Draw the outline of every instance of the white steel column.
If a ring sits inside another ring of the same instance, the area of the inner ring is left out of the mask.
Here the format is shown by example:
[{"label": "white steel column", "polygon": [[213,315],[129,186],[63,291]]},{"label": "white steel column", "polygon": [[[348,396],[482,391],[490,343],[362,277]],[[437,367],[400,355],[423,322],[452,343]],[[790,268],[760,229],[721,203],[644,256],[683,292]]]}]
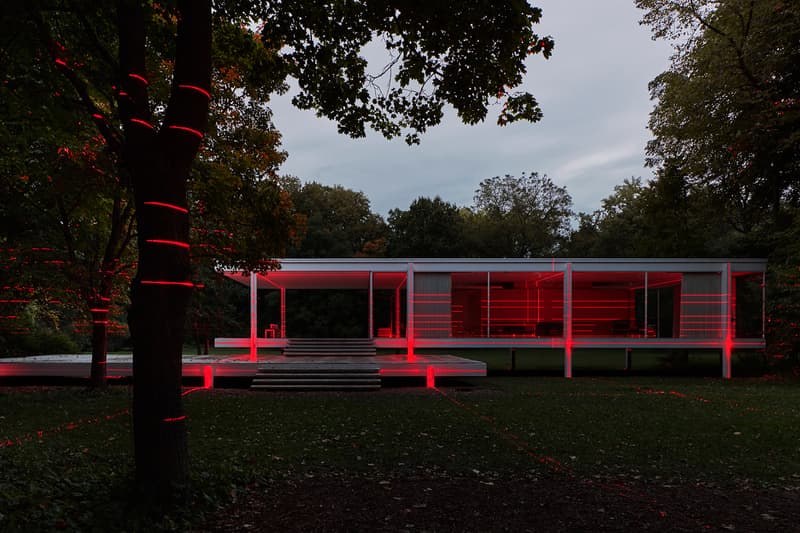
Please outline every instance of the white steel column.
[{"label": "white steel column", "polygon": [[487,316],[486,337],[489,338],[491,337],[491,273],[487,271],[486,294],[487,311]]},{"label": "white steel column", "polygon": [[283,286],[280,289],[280,337],[285,340],[286,337],[286,290]]},{"label": "white steel column", "polygon": [[572,263],[567,263],[563,279],[564,286],[563,287],[563,324],[564,346],[564,376],[567,378],[572,378],[572,353],[573,349],[572,326],[572,314],[573,310],[572,299]]},{"label": "white steel column", "polygon": [[414,316],[415,312],[414,305],[414,294],[415,290],[414,281],[414,270],[413,263],[409,263],[408,266],[407,289],[407,313],[406,326],[407,348],[407,361],[412,362],[416,360],[414,352],[414,338],[415,334],[414,327]]},{"label": "white steel column", "polygon": [[401,316],[400,285],[395,290],[395,296],[394,303],[395,307],[394,320],[394,328],[392,336],[398,338],[400,337],[401,327]]},{"label": "white steel column", "polygon": [[761,287],[762,291],[761,295],[762,299],[761,301],[762,305],[761,314],[761,338],[765,340],[766,332],[766,272],[762,272],[762,280]]},{"label": "white steel column", "polygon": [[730,263],[726,263],[721,273],[721,294],[722,298],[721,307],[721,318],[722,322],[721,327],[722,351],[722,377],[726,379],[731,379],[731,360],[733,343],[730,325],[731,313],[731,300],[732,292]]},{"label": "white steel column", "polygon": [[370,270],[369,275],[369,281],[368,304],[368,338],[371,339],[374,337],[374,330],[373,326],[374,316],[373,318],[374,312],[373,294],[374,284],[374,279],[373,281],[374,272]]},{"label": "white steel column", "polygon": [[643,332],[642,337],[647,338],[648,336],[648,273],[647,270],[644,274],[644,300],[643,304],[644,309],[643,326]]},{"label": "white steel column", "polygon": [[250,274],[250,344],[249,357],[251,361],[257,361],[257,338],[258,336],[257,303],[258,275],[254,272]]}]

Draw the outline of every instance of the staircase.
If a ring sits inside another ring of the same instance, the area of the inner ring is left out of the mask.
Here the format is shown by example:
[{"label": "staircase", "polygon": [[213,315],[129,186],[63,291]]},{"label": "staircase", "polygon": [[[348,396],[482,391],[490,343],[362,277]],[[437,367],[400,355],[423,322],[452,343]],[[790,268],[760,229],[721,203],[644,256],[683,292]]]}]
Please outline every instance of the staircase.
[{"label": "staircase", "polygon": [[294,363],[268,364],[259,368],[257,373],[252,382],[251,389],[268,390],[375,390],[380,388],[381,383],[378,365],[366,363],[340,362],[299,362]]},{"label": "staircase", "polygon": [[375,357],[376,351],[374,340],[370,339],[330,338],[296,338],[287,340],[287,344],[283,351],[283,355],[290,357],[296,356],[307,357],[326,357],[330,356],[349,357]]},{"label": "staircase", "polygon": [[286,359],[279,362],[266,363],[260,367],[251,384],[251,389],[284,390],[374,390],[380,388],[381,382],[378,365],[364,358],[377,355],[374,340],[368,339],[316,338],[318,339],[295,338],[288,340],[283,352]]}]

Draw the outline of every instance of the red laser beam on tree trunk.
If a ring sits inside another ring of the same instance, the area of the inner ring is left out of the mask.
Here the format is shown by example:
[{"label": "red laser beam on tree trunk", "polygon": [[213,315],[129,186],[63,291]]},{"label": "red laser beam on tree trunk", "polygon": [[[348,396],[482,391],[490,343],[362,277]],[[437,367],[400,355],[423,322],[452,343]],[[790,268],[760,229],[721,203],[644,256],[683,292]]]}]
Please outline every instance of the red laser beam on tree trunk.
[{"label": "red laser beam on tree trunk", "polygon": [[134,73],[130,73],[127,75],[131,78],[139,81],[145,85],[149,85],[149,84],[148,80],[144,77],[138,74]]},{"label": "red laser beam on tree trunk", "polygon": [[188,209],[176,205],[163,202],[151,201],[147,202],[143,202],[143,205],[162,207],[188,214]]},{"label": "red laser beam on tree trunk", "polygon": [[170,125],[169,128],[171,129],[183,131],[190,133],[196,136],[201,139],[204,137],[203,133],[198,130],[189,127],[176,125]]},{"label": "red laser beam on tree trunk", "polygon": [[210,99],[210,92],[200,87],[193,85],[182,84],[177,86],[180,87],[178,88],[194,91],[199,93]]},{"label": "red laser beam on tree trunk", "polygon": [[136,118],[133,118],[129,120],[133,123],[135,123],[144,126],[150,129],[154,129],[154,126],[148,122],[144,120]]},{"label": "red laser beam on tree trunk", "polygon": [[191,248],[189,244],[185,242],[171,240],[157,239],[147,239],[146,242],[156,244],[168,245],[175,246],[187,249]]},{"label": "red laser beam on tree trunk", "polygon": [[193,287],[194,283],[190,281],[180,281],[158,280],[143,280],[139,282],[143,285],[153,285],[174,286]]}]

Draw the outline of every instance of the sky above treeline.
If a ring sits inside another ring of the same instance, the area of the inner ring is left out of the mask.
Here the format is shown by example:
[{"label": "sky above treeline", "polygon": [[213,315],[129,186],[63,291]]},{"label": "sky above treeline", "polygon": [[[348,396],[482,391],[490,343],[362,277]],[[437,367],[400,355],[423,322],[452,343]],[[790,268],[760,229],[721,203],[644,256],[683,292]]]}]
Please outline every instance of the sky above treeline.
[{"label": "sky above treeline", "polygon": [[336,184],[366,193],[375,212],[385,216],[391,208],[406,209],[417,196],[438,197],[461,206],[472,205],[475,190],[482,179],[500,175],[536,172],[548,175],[556,184],[567,187],[576,211],[589,212],[599,208],[601,200],[611,194],[614,186],[633,176],[652,178],[652,170],[644,167],[645,146],[651,135],[646,124],[654,103],[649,99],[648,83],[668,67],[671,50],[667,43],[651,41],[649,28],[638,25],[642,12],[629,0],[533,0],[533,4],[543,8],[543,19],[536,29],[539,35],[552,35],[556,44],[553,56],[547,61],[540,55],[531,56],[523,89],[534,93],[545,115],[539,123],[518,123],[503,127],[495,125],[500,106],[491,107],[485,122],[476,126],[464,126],[452,111],[446,113],[443,123],[423,134],[420,146],[409,146],[400,138],[389,141],[372,131],[363,139],[352,139],[337,133],[335,124],[310,112],[297,110],[289,103],[294,91],[273,98],[274,122],[283,135],[283,148],[290,154],[280,173],[328,185]]}]

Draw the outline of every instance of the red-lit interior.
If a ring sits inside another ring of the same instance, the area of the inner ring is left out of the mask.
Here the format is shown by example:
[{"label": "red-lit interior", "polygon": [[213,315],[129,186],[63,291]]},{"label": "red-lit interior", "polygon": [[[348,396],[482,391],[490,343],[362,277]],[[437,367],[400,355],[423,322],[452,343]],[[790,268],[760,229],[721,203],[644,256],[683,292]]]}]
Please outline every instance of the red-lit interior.
[{"label": "red-lit interior", "polygon": [[405,336],[406,282],[406,272],[390,272],[382,273],[373,273],[373,336],[383,338],[400,338]]},{"label": "red-lit interior", "polygon": [[[720,272],[579,272],[571,274],[572,283],[569,288],[571,328],[570,346],[587,346],[588,339],[631,339],[672,339],[688,339],[720,343],[725,340],[724,324],[729,315],[730,346],[742,344],[738,339],[757,338],[763,334],[760,311],[763,304],[761,273],[732,273],[730,310],[726,311],[727,294],[722,291]],[[565,293],[563,272],[423,272],[415,272],[413,303],[414,333],[409,342],[425,339],[427,346],[436,339],[468,339],[491,338],[509,342],[513,339],[550,338],[564,347]],[[372,336],[376,338],[407,338],[408,304],[406,272],[373,272],[372,277]],[[370,288],[369,271],[319,272],[274,271],[257,276],[259,289],[294,290],[309,289],[362,290]],[[268,328],[270,337],[277,337],[285,328]],[[249,284],[249,279],[231,273],[233,278]],[[281,312],[283,321],[292,319]]]},{"label": "red-lit interior", "polygon": [[452,306],[450,312],[450,329],[452,337],[465,338],[494,337],[557,337],[563,334],[563,273],[499,272],[472,272],[468,273],[452,273],[451,278]]}]

